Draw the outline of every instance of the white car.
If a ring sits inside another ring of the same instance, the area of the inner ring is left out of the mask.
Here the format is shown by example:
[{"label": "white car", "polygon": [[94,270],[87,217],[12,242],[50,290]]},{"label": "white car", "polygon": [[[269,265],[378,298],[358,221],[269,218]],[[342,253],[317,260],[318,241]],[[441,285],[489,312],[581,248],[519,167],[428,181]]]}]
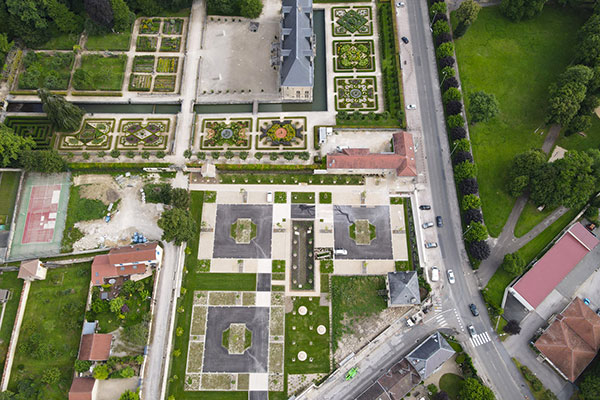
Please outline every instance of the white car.
[{"label": "white car", "polygon": [[417,106],[414,104],[408,104],[407,107],[408,110],[416,110]]},{"label": "white car", "polygon": [[432,282],[436,282],[439,281],[439,268],[436,266],[432,266],[431,269],[431,280]]},{"label": "white car", "polygon": [[447,270],[448,282],[449,280],[450,284],[454,284],[455,282],[455,277],[452,269],[448,269],[450,270]]},{"label": "white car", "polygon": [[432,222],[426,222],[422,224],[422,228],[425,229],[429,228],[434,226],[434,223]]},{"label": "white car", "polygon": [[432,248],[437,248],[438,246],[437,242],[426,242],[425,244],[425,248],[429,249]]},{"label": "white car", "polygon": [[399,7],[404,7],[405,5],[405,3],[403,2],[396,2],[396,6]]}]

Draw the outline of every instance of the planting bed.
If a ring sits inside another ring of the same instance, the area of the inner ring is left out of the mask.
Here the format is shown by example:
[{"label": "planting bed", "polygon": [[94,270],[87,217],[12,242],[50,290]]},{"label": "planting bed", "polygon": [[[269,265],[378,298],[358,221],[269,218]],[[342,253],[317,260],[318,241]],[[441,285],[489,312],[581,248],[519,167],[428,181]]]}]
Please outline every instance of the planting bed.
[{"label": "planting bed", "polygon": [[163,34],[170,34],[168,35],[174,34],[181,35],[182,33],[184,20],[180,18],[171,18],[167,19],[164,19],[163,29],[162,30]]},{"label": "planting bed", "polygon": [[154,80],[154,85],[153,92],[174,92],[176,88],[176,79],[177,79],[176,75],[157,75]]},{"label": "planting bed", "polygon": [[129,89],[131,91],[150,91],[152,84],[152,75],[148,74],[132,74],[130,78]]},{"label": "planting bed", "polygon": [[333,36],[369,36],[373,34],[372,8],[368,6],[361,7],[332,7],[333,32]]},{"label": "planting bed", "polygon": [[156,72],[161,73],[176,73],[178,69],[179,57],[159,57],[158,62],[156,68]]},{"label": "planting bed", "polygon": [[113,119],[84,119],[82,128],[76,134],[60,134],[58,150],[107,150],[111,148],[112,140],[112,134],[114,131],[116,121]]},{"label": "planting bed", "polygon": [[375,70],[375,61],[374,42],[371,40],[363,40],[359,41],[333,41],[335,58],[334,63],[334,72],[340,72],[354,71],[363,72],[371,72]]},{"label": "planting bed", "polygon": [[161,41],[160,50],[162,52],[179,52],[180,50],[181,42],[181,38],[179,37],[163,37]]},{"label": "planting bed", "polygon": [[[133,64],[133,72],[146,72],[150,73],[154,72],[154,67],[155,57],[153,56],[148,55],[144,56],[135,56]],[[160,58],[159,60],[159,66],[160,64]]]},{"label": "planting bed", "polygon": [[136,51],[141,52],[152,52],[156,51],[158,41],[158,37],[152,36],[138,36],[137,42],[136,45]]},{"label": "planting bed", "polygon": [[68,88],[72,66],[74,58],[73,53],[42,53],[29,51],[23,59],[24,70],[20,75],[18,81],[18,89],[35,89],[43,87],[56,90],[65,90]]},{"label": "planting bed", "polygon": [[[77,90],[97,90],[120,91],[122,87],[127,59],[127,55],[121,55],[105,56],[97,54],[83,54],[81,60],[81,67],[76,70],[73,82],[73,87]],[[80,74],[80,78],[76,77]]]},{"label": "planting bed", "polygon": [[292,221],[293,233],[292,237],[291,284],[293,290],[312,290],[314,287],[314,259],[313,255],[314,249],[314,221]]},{"label": "planting bed", "polygon": [[227,122],[220,120],[205,119],[202,123],[202,132],[204,132],[201,139],[201,143],[200,147],[203,149],[221,149],[225,147],[230,148],[250,148],[249,132],[252,130],[252,119],[232,119]]},{"label": "planting bed", "polygon": [[145,18],[140,21],[139,28],[139,33],[142,34],[156,34],[160,32],[161,19],[159,18]]},{"label": "planting bed", "polygon": [[170,128],[170,120],[166,119],[148,119],[145,123],[140,119],[122,119],[119,124],[119,136],[117,142],[117,149],[131,150],[134,149],[165,149],[168,141]]},{"label": "planting bed", "polygon": [[378,109],[378,97],[376,93],[377,87],[375,77],[359,77],[355,78],[349,77],[335,77],[334,82],[336,111],[373,111]]},{"label": "planting bed", "polygon": [[275,120],[267,118],[258,118],[258,128],[260,133],[257,139],[257,149],[261,149],[272,150],[274,147],[306,149],[306,145],[306,117],[290,117],[289,119],[283,120]]}]

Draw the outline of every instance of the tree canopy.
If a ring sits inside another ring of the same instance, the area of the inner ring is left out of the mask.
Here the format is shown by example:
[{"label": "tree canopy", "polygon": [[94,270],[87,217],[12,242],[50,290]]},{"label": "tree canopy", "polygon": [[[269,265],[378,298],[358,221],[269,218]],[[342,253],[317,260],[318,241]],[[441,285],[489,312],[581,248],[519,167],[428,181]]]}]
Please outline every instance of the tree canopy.
[{"label": "tree canopy", "polygon": [[505,271],[511,275],[515,276],[519,275],[523,272],[525,265],[524,261],[517,251],[516,253],[510,253],[505,255],[501,266]]},{"label": "tree canopy", "polygon": [[67,164],[60,154],[54,149],[50,150],[30,150],[26,149],[20,153],[19,164],[27,171],[50,173],[62,172],[66,170]]},{"label": "tree canopy", "polygon": [[542,10],[547,0],[502,0],[500,7],[501,12],[510,19],[514,21],[531,18],[539,14]]},{"label": "tree canopy", "polygon": [[469,98],[469,112],[472,122],[485,122],[495,117],[499,112],[499,104],[494,94],[489,94],[482,91],[478,91],[471,94]]},{"label": "tree canopy", "polygon": [[173,241],[177,245],[181,245],[181,243],[191,240],[197,230],[197,224],[188,211],[180,208],[172,208],[174,209],[164,211],[158,221],[158,225],[163,231],[162,240],[169,242]]},{"label": "tree canopy", "polygon": [[463,383],[462,388],[460,392],[460,398],[466,400],[495,400],[495,396],[491,389],[483,385],[476,379],[472,378],[467,378]]},{"label": "tree canopy", "polygon": [[35,143],[31,137],[23,137],[15,134],[12,128],[10,128],[3,124],[0,124],[0,167],[7,167],[16,160],[17,160],[23,151],[29,150],[35,146]]},{"label": "tree canopy", "polygon": [[50,93],[47,89],[38,89],[38,95],[41,100],[43,109],[54,126],[57,130],[65,132],[72,132],[78,129],[81,124],[83,116],[86,113],[82,109],[67,101],[63,96]]},{"label": "tree canopy", "polygon": [[456,10],[455,15],[457,19],[457,24],[453,34],[457,37],[463,36],[469,26],[475,21],[482,6],[473,0],[464,0],[460,5],[458,9]]}]

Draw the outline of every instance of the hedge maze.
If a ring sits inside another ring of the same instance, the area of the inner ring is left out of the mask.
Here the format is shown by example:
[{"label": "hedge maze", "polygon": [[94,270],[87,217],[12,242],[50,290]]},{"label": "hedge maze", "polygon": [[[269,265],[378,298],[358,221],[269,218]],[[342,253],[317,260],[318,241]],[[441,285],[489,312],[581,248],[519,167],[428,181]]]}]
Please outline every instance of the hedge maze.
[{"label": "hedge maze", "polygon": [[31,137],[35,143],[35,149],[42,150],[52,149],[54,142],[54,129],[51,123],[47,118],[41,117],[14,117],[8,116],[5,121],[5,125],[13,129],[17,135],[24,137]]}]

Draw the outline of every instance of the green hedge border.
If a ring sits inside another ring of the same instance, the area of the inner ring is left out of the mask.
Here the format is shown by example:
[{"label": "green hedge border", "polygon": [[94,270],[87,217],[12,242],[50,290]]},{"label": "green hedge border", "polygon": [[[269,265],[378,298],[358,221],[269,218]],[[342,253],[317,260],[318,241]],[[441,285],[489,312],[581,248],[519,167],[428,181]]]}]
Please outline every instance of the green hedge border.
[{"label": "green hedge border", "polygon": [[[343,73],[353,73],[376,72],[376,60],[375,47],[374,40],[370,39],[359,39],[357,40],[335,40],[332,42],[333,66],[334,72]],[[350,69],[344,68],[338,66],[339,55],[337,52],[336,44],[346,44],[348,43],[354,44],[358,44],[365,43],[369,45],[370,51],[369,57],[371,58],[371,62],[372,68],[368,68],[364,69],[354,67]]]},{"label": "green hedge border", "polygon": [[[374,28],[374,23],[373,18],[374,14],[373,10],[371,6],[360,6],[350,5],[352,6],[347,6],[331,7],[331,21],[332,37],[362,37],[371,36],[375,35]],[[355,10],[362,9],[369,9],[368,23],[370,29],[370,33],[360,33],[338,34],[335,33],[335,27],[337,20],[335,17],[335,10],[349,10],[353,9]],[[333,0],[329,2],[334,2]]]},{"label": "green hedge border", "polygon": [[[379,107],[379,101],[377,91],[377,76],[373,75],[374,76],[358,76],[354,77],[350,76],[338,76],[334,77],[334,102],[335,110],[338,111],[354,112],[355,111],[363,112],[372,111],[376,111]],[[373,79],[374,92],[374,96],[375,108],[362,108],[358,109],[354,108],[346,109],[338,107],[338,97],[337,93],[338,85],[338,81],[343,79],[347,80],[350,79]]]}]

